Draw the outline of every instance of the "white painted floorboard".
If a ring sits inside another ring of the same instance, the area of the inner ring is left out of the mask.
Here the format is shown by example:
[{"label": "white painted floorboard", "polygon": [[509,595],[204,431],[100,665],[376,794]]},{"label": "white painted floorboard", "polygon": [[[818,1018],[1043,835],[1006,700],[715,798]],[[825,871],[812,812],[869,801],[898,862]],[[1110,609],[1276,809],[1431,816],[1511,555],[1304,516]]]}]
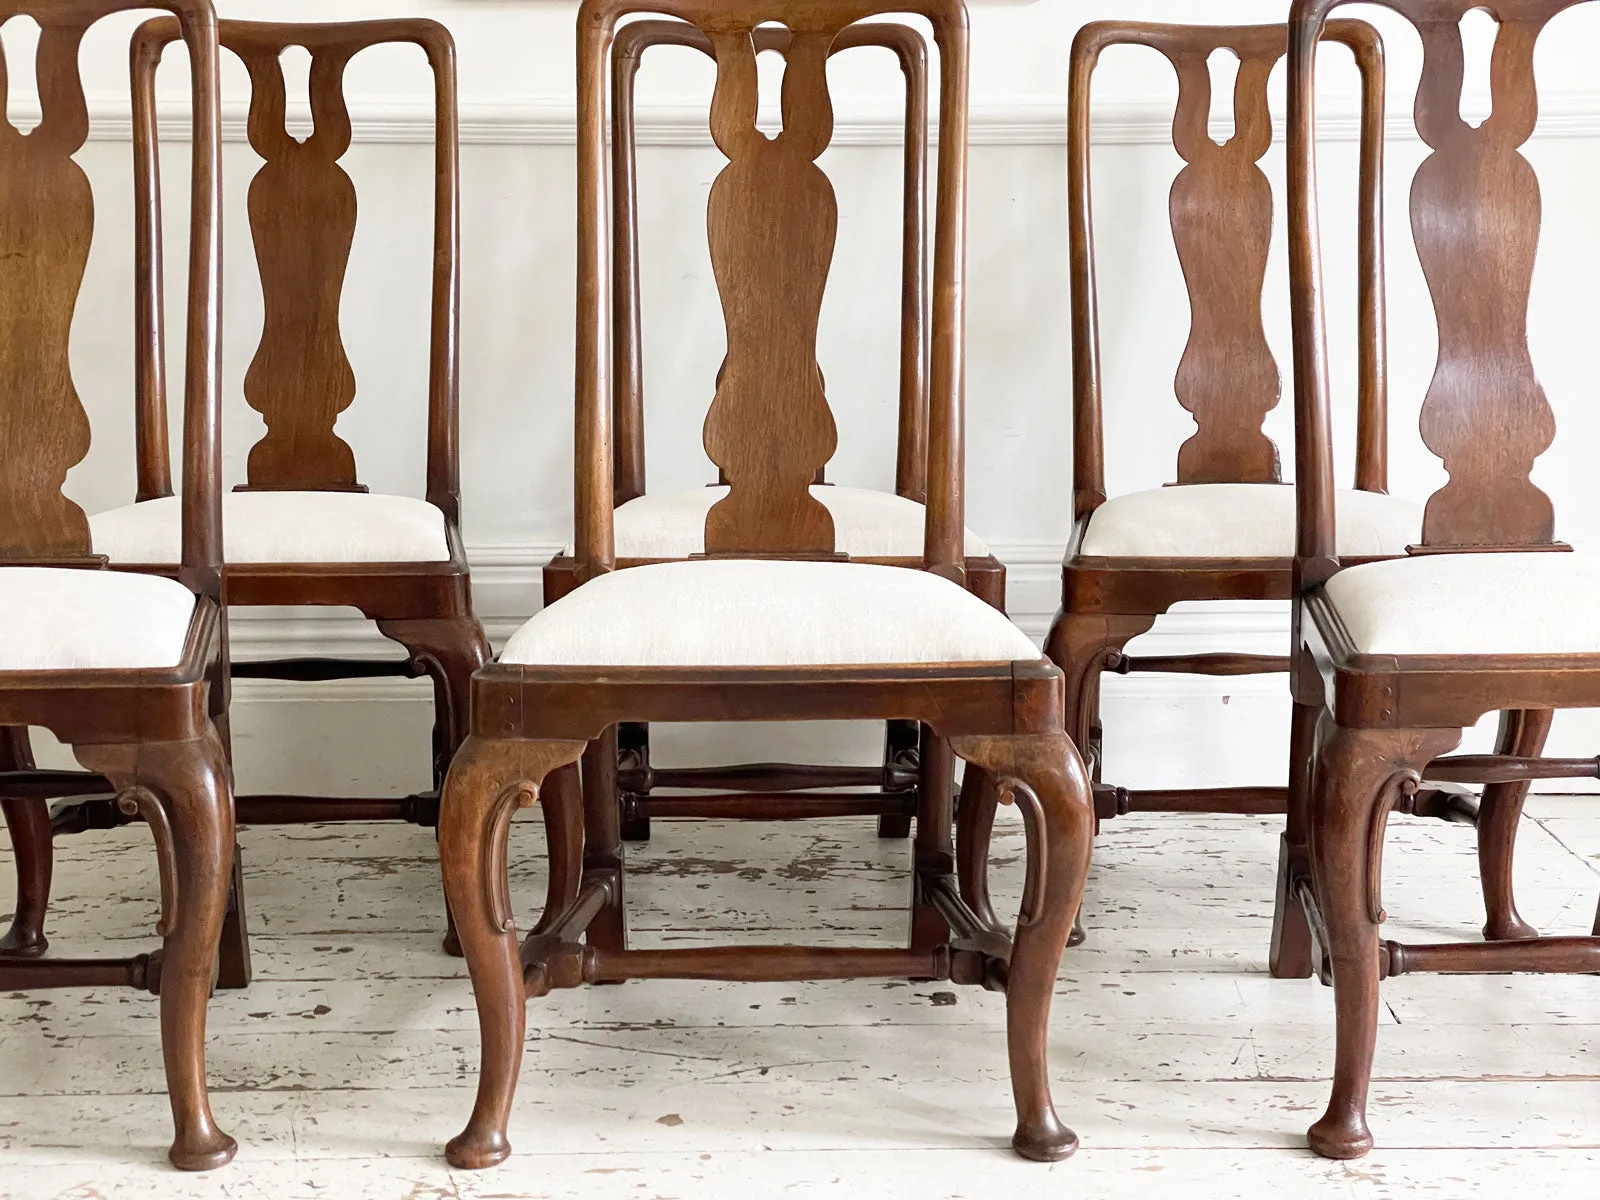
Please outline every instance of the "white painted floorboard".
[{"label": "white painted floorboard", "polygon": [[[1052,1016],[1056,1105],[1085,1146],[1075,1159],[1047,1168],[1012,1157],[1001,996],[950,985],[868,982],[761,985],[649,982],[560,993],[534,1002],[509,1164],[485,1174],[449,1171],[440,1151],[471,1108],[478,1040],[465,971],[438,951],[441,906],[430,832],[403,826],[318,826],[242,833],[258,980],[247,992],[219,993],[210,1008],[210,1076],[217,1119],[242,1142],[237,1161],[211,1176],[182,1176],[165,1166],[168,1126],[153,998],[131,992],[46,992],[0,996],[0,1196],[8,1200],[104,1200],[108,1197],[375,1200],[509,1200],[514,1197],[755,1198],[818,1195],[877,1197],[1527,1197],[1600,1198],[1600,977],[1400,978],[1387,983],[1371,1114],[1380,1149],[1359,1164],[1323,1163],[1304,1150],[1303,1128],[1321,1111],[1332,1054],[1332,994],[1311,981],[1271,981],[1265,969],[1278,824],[1272,820],[1162,816],[1106,824],[1085,905],[1092,941],[1065,959]],[[655,841],[636,852],[631,895],[636,945],[679,945],[716,940],[889,944],[903,934],[909,846],[877,841],[870,820],[780,826],[657,821]],[[148,836],[135,827],[60,842],[50,937],[57,953],[130,953],[151,943],[158,888]],[[1385,901],[1398,940],[1473,938],[1482,920],[1470,829],[1397,818],[1390,834]],[[1600,886],[1600,798],[1536,797],[1520,838],[1519,885],[1523,915],[1550,932],[1588,932]],[[523,921],[543,899],[541,829],[528,821],[513,833],[513,889]],[[996,840],[997,895],[1013,905],[1021,886],[1021,830],[1009,822]]]}]

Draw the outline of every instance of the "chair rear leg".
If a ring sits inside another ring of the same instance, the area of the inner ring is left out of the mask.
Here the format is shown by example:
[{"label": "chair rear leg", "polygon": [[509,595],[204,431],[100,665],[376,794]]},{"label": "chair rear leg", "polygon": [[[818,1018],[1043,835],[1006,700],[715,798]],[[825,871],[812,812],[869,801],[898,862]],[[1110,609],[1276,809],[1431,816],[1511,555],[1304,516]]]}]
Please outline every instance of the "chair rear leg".
[{"label": "chair rear leg", "polygon": [[[17,901],[9,930],[0,939],[0,955],[16,958],[32,958],[43,954],[49,945],[44,932],[53,868],[53,844],[48,802],[41,798],[5,798],[0,803],[12,846],[17,882]],[[0,771],[34,769],[27,727],[21,726],[0,727]]]},{"label": "chair rear leg", "polygon": [[[1478,861],[1486,912],[1484,936],[1488,941],[1536,938],[1539,932],[1521,918],[1515,905],[1513,875],[1515,841],[1530,782],[1486,784],[1480,803],[1478,826]],[[1531,758],[1542,753],[1555,714],[1550,710],[1515,710],[1501,713],[1496,753]]]},{"label": "chair rear leg", "polygon": [[956,869],[952,838],[954,794],[954,756],[949,746],[931,727],[923,726],[919,763],[918,806],[914,852],[914,878],[910,946],[912,950],[929,951],[949,941],[950,929],[943,916],[931,905],[923,902],[921,880],[928,876],[948,877]]},{"label": "chair rear leg", "polygon": [[1281,836],[1272,934],[1268,968],[1275,978],[1309,978],[1313,969],[1311,932],[1298,891],[1301,881],[1310,875],[1309,826],[1316,731],[1323,705],[1294,703],[1291,725],[1290,769],[1285,830]]},{"label": "chair rear leg", "polygon": [[[648,726],[641,723],[623,723],[617,728],[618,769],[648,772],[650,764]],[[651,820],[647,814],[623,819],[620,826],[620,838],[626,842],[649,842],[651,835]],[[648,796],[648,787],[638,794]],[[622,798],[619,791],[618,798],[619,804]]]},{"label": "chair rear leg", "polygon": [[[885,779],[893,768],[908,768],[920,770],[921,730],[918,723],[900,720],[890,720],[887,724],[884,755]],[[913,817],[909,814],[883,814],[878,819],[878,837],[882,839],[904,839],[911,835]]]},{"label": "chair rear leg", "polygon": [[219,946],[217,987],[221,989],[233,990],[247,988],[253,979],[253,974],[242,866],[242,852],[236,842],[234,847],[232,867]]},{"label": "chair rear leg", "polygon": [[994,777],[987,771],[972,762],[965,767],[956,815],[955,854],[960,894],[977,916],[994,931],[1005,931],[993,908],[989,888],[988,869],[993,827],[998,798]]},{"label": "chair rear leg", "polygon": [[[242,866],[242,850],[235,841],[225,912],[219,945],[217,988],[235,991],[249,986],[253,976]],[[231,679],[224,675],[219,680],[220,686],[213,689],[209,705],[213,724],[228,767],[229,779],[233,780],[231,729]]]},{"label": "chair rear leg", "polygon": [[625,851],[621,835],[616,768],[618,761],[618,726],[612,726],[586,747],[581,760],[581,779],[584,833],[582,865],[583,875],[606,874],[612,877],[612,899],[586,930],[586,941],[602,950],[625,950],[627,946],[625,904]]},{"label": "chair rear leg", "polygon": [[547,776],[541,791],[542,799],[541,807],[546,837],[548,874],[545,910],[532,931],[541,934],[577,900],[582,881],[584,828],[581,783],[579,766],[575,763],[555,769]]}]

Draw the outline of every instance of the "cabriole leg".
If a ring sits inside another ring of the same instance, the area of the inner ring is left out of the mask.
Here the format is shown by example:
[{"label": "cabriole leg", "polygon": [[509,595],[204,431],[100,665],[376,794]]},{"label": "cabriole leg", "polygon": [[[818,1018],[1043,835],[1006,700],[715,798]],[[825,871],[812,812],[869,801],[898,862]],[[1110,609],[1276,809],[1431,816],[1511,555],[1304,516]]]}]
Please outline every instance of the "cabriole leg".
[{"label": "cabriole leg", "polygon": [[162,1048],[176,1135],[168,1157],[183,1170],[207,1170],[227,1163],[237,1151],[235,1140],[217,1129],[206,1090],[205,1027],[233,862],[235,838],[233,806],[224,751],[214,729],[202,737],[184,742],[75,746],[75,753],[84,766],[108,777],[117,788],[120,802],[136,805],[154,835],[162,872],[162,948],[159,977]]},{"label": "cabriole leg", "polygon": [[1427,762],[1460,742],[1460,730],[1332,729],[1317,754],[1310,828],[1311,864],[1318,905],[1326,927],[1332,964],[1336,1014],[1336,1042],[1333,1086],[1325,1114],[1307,1131],[1310,1148],[1323,1157],[1348,1160],[1366,1155],[1373,1143],[1365,1117],[1379,1013],[1379,925],[1383,918],[1380,874],[1382,844],[1389,812],[1405,787],[1415,787]]},{"label": "cabriole leg", "polygon": [[[1484,936],[1488,941],[1536,938],[1539,932],[1521,918],[1515,905],[1513,877],[1515,842],[1530,784],[1524,781],[1486,785],[1481,796],[1478,825],[1478,859],[1486,913]],[[1555,715],[1552,710],[1514,710],[1502,712],[1495,753],[1523,757],[1536,757],[1542,753]]]},{"label": "cabriole leg", "polygon": [[[33,958],[43,954],[49,945],[44,932],[53,868],[53,847],[48,801],[34,798],[7,798],[0,801],[13,852],[18,897],[9,930],[0,939],[0,955],[17,958]],[[0,771],[23,771],[35,768],[27,728],[22,726],[0,727]]]},{"label": "cabriole leg", "polygon": [[1047,1049],[1050,1005],[1061,954],[1082,898],[1093,838],[1093,809],[1087,774],[1075,748],[1063,732],[1036,735],[952,738],[954,751],[969,762],[981,765],[996,776],[1002,796],[1009,794],[1021,806],[1028,831],[1028,874],[1007,976],[1007,1028],[1012,1087],[1018,1118],[1012,1146],[1025,1158],[1049,1162],[1070,1156],[1078,1146],[1077,1136],[1059,1121],[1049,1092]]},{"label": "cabriole leg", "polygon": [[511,911],[507,871],[507,840],[513,812],[538,800],[540,786],[550,772],[578,760],[583,742],[501,740],[470,737],[457,750],[441,800],[439,835],[444,884],[468,967],[480,1025],[481,1053],[477,1098],[466,1128],[447,1145],[446,1156],[454,1167],[474,1170],[498,1164],[510,1154],[507,1127],[523,1049],[526,1000],[517,934]]},{"label": "cabriole leg", "polygon": [[1058,611],[1045,642],[1045,653],[1065,674],[1065,730],[1081,750],[1093,781],[1102,780],[1102,766],[1096,730],[1100,722],[1100,678],[1111,655],[1119,653],[1129,641],[1153,627],[1156,617],[1141,615],[1111,615]]},{"label": "cabriole leg", "polygon": [[[1091,782],[1100,783],[1103,769],[1100,710],[1101,676],[1110,657],[1123,649],[1129,641],[1153,627],[1156,617],[1144,615],[1112,615],[1071,612],[1063,608],[1055,617],[1045,643],[1045,653],[1065,674],[1064,708],[1066,732],[1085,759]],[[1075,916],[1069,944],[1077,947],[1087,939],[1080,914]]]},{"label": "cabriole leg", "polygon": [[[433,741],[433,786],[441,788],[455,751],[467,735],[470,710],[471,676],[492,658],[492,650],[479,620],[469,614],[440,618],[377,619],[376,624],[382,634],[405,647],[415,668],[426,672],[434,684],[435,718]],[[443,950],[451,956],[460,956],[461,949],[452,914],[447,906]]]}]

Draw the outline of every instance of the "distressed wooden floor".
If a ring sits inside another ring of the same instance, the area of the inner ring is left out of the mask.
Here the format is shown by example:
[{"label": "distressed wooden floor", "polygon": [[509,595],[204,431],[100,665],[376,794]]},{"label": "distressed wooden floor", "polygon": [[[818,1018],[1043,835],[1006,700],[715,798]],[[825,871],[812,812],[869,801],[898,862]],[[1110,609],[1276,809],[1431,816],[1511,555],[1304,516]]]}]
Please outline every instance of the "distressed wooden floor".
[{"label": "distressed wooden floor", "polygon": [[[437,951],[440,907],[430,833],[397,825],[255,829],[243,833],[258,979],[246,993],[219,993],[211,1008],[210,1075],[218,1120],[242,1142],[237,1162],[207,1177],[169,1171],[155,999],[134,993],[22,993],[0,998],[0,1196],[17,1197],[458,1198],[588,1196],[712,1198],[820,1194],[877,1197],[1427,1197],[1600,1195],[1600,977],[1403,978],[1387,983],[1371,1118],[1381,1149],[1359,1164],[1322,1163],[1304,1150],[1303,1129],[1320,1111],[1331,1061],[1331,993],[1312,982],[1270,980],[1265,971],[1276,823],[1244,818],[1153,817],[1109,823],[1099,845],[1086,908],[1093,940],[1065,961],[1054,1008],[1052,1057],[1058,1107],[1085,1143],[1077,1158],[1050,1168],[1018,1161],[1005,1148],[1010,1128],[1001,997],[965,988],[880,982],[756,985],[650,982],[562,993],[534,1002],[510,1163],[489,1173],[449,1172],[440,1151],[470,1110],[478,1043],[465,972]],[[661,821],[631,885],[638,945],[725,939],[887,943],[902,933],[908,847],[876,841],[869,821],[831,821],[778,827]],[[150,943],[157,890],[147,837],[134,828],[61,843],[51,939],[62,954]],[[1600,886],[1600,799],[1543,798],[1531,804],[1518,862],[1523,914],[1550,932],[1587,932]],[[1481,919],[1469,829],[1397,819],[1391,833],[1386,900],[1396,938],[1474,936]],[[521,823],[514,834],[514,893],[524,918],[542,896],[539,827]],[[1008,824],[997,843],[998,892],[1013,904],[1020,887],[1020,833]]]}]

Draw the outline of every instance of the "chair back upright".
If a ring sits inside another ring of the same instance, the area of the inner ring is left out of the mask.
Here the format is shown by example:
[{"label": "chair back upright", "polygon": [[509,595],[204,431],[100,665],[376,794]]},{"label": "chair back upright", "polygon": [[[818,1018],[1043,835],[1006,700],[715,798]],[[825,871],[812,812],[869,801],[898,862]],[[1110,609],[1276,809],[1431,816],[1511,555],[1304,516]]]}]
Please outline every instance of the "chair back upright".
[{"label": "chair back upright", "polygon": [[[1263,430],[1265,418],[1281,401],[1281,375],[1264,333],[1262,300],[1272,236],[1273,199],[1270,181],[1258,165],[1274,140],[1268,97],[1268,79],[1288,45],[1284,25],[1223,26],[1106,21],[1085,25],[1075,37],[1069,65],[1069,223],[1073,353],[1075,518],[1081,521],[1105,501],[1103,415],[1091,177],[1092,79],[1105,48],[1134,44],[1157,50],[1170,61],[1179,82],[1172,143],[1185,164],[1172,185],[1169,202],[1172,233],[1190,299],[1191,332],[1175,376],[1175,396],[1197,425],[1178,453],[1175,483],[1279,483],[1282,479],[1278,448]],[[1359,350],[1356,488],[1376,492],[1386,491],[1386,371],[1382,217],[1382,173],[1385,72],[1382,42],[1375,29],[1360,20],[1330,22],[1320,36],[1351,48],[1362,82],[1359,183]],[[1225,48],[1240,60],[1233,96],[1233,135],[1220,145],[1207,131],[1212,100],[1211,55]]]},{"label": "chair back upright", "polygon": [[[73,383],[69,351],[72,323],[93,234],[95,211],[89,178],[72,158],[88,138],[89,119],[79,64],[80,45],[87,30],[105,15],[139,8],[162,7],[190,53],[192,89],[192,163],[184,393],[181,581],[198,595],[219,599],[221,564],[220,448],[220,124],[217,21],[210,0],[0,0],[0,24],[24,14],[40,24],[36,69],[41,120],[27,135],[0,117],[0,561],[48,565],[104,565],[93,552],[87,515],[62,491],[68,471],[88,454],[91,436],[88,419]],[[141,335],[136,344],[136,376],[145,381],[160,368],[160,347]],[[142,296],[159,277],[157,263],[141,250],[135,264],[136,287]],[[158,219],[146,195],[137,194],[136,226],[147,229]],[[147,130],[135,134],[136,156],[152,153]],[[0,114],[6,97],[5,54],[0,46]]]},{"label": "chair back upright", "polygon": [[[645,49],[660,45],[687,47],[714,58],[710,38],[696,26],[677,20],[644,19],[619,25],[611,55],[612,239],[615,502],[620,505],[645,493],[645,462],[636,161],[635,80]],[[928,115],[927,50],[922,36],[909,26],[888,22],[870,22],[846,27],[833,42],[831,53],[858,47],[880,47],[893,51],[905,78],[905,96],[899,401],[895,493],[920,503],[926,500],[927,333],[926,246]],[[767,24],[752,31],[757,53],[772,51],[786,56],[793,36],[787,28]]]},{"label": "chair back upright", "polygon": [[[1553,503],[1529,478],[1535,461],[1553,442],[1554,416],[1532,365],[1527,338],[1528,304],[1540,226],[1540,196],[1536,172],[1519,150],[1533,133],[1538,112],[1533,52],[1548,21],[1584,0],[1384,0],[1418,29],[1424,52],[1414,111],[1415,128],[1431,152],[1416,171],[1410,205],[1413,239],[1432,297],[1438,331],[1438,360],[1419,418],[1424,444],[1441,459],[1450,479],[1426,504],[1420,552],[1555,549]],[[1289,224],[1297,458],[1297,570],[1301,588],[1317,585],[1337,570],[1325,320],[1316,193],[1314,47],[1331,11],[1347,0],[1296,0],[1291,14],[1288,65]],[[1464,66],[1461,19],[1475,9],[1485,9],[1500,23],[1491,61],[1492,113],[1476,128],[1460,113]]]},{"label": "chair back upright", "polygon": [[[634,12],[653,12],[687,21],[708,37],[718,69],[709,122],[714,142],[729,161],[711,187],[707,218],[709,248],[726,324],[728,350],[703,430],[705,448],[730,489],[706,516],[705,543],[708,556],[836,558],[832,517],[809,489],[834,452],[837,434],[816,360],[818,318],[834,247],[837,211],[832,185],[815,161],[832,141],[833,121],[825,62],[845,28],[870,16],[904,12],[922,15],[932,23],[940,59],[940,125],[933,270],[924,566],[959,581],[963,578],[962,447],[962,348],[967,96],[967,20],[960,0],[923,0],[886,6],[882,0],[821,0],[803,5],[761,0],[585,0],[578,21],[578,240],[576,556],[582,578],[614,569],[612,391],[608,298],[605,81],[617,20]],[[756,28],[781,23],[790,31],[783,87],[783,131],[770,140],[757,127]]]},{"label": "chair back upright", "polygon": [[[357,192],[341,163],[353,136],[343,83],[346,66],[357,53],[375,45],[409,43],[423,49],[434,79],[435,151],[426,498],[454,524],[459,518],[458,392],[459,290],[459,167],[457,85],[453,38],[441,24],[421,17],[337,23],[220,22],[221,44],[244,63],[252,83],[247,137],[264,161],[249,188],[248,211],[262,291],[264,316],[261,340],[243,381],[245,399],[264,419],[267,431],[249,452],[245,490],[366,491],[357,476],[354,450],[334,432],[337,418],[356,398],[356,379],[341,338],[340,309],[357,214]],[[163,50],[180,32],[172,20],[158,17],[138,29],[132,54],[138,185],[159,212],[155,77]],[[172,494],[165,428],[165,389],[158,358],[138,394],[138,500]],[[309,87],[314,130],[303,142],[288,132],[282,53],[293,45],[311,53]],[[163,334],[159,268],[161,229],[157,221],[139,225],[140,253],[155,265],[150,287],[140,289],[138,317],[142,337],[159,347]]]}]

